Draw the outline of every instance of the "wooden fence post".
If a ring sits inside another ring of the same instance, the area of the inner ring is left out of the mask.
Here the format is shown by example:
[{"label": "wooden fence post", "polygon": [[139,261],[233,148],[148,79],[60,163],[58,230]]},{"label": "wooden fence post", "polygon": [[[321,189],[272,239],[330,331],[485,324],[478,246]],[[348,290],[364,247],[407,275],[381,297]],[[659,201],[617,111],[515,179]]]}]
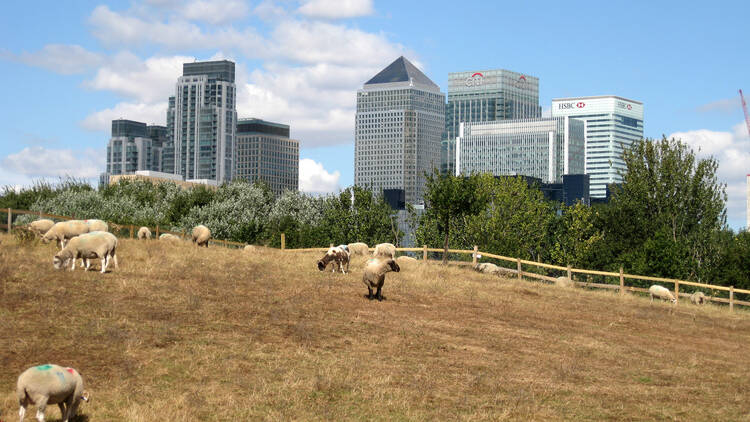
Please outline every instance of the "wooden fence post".
[{"label": "wooden fence post", "polygon": [[734,298],[734,286],[730,286],[729,303],[730,312],[733,312]]},{"label": "wooden fence post", "polygon": [[520,258],[517,258],[517,264],[518,278],[519,280],[522,279],[522,269],[521,262]]},{"label": "wooden fence post", "polygon": [[134,237],[134,225],[131,224],[130,227],[130,238],[133,239]]},{"label": "wooden fence post", "polygon": [[572,269],[570,265],[567,265],[567,276],[572,282]]},{"label": "wooden fence post", "polygon": [[427,260],[427,245],[423,245],[423,261],[426,262]]},{"label": "wooden fence post", "polygon": [[621,266],[619,270],[619,276],[620,286],[619,293],[621,296],[624,295],[625,291],[624,290],[624,276],[623,267]]},{"label": "wooden fence post", "polygon": [[478,246],[476,245],[475,244],[474,249],[473,256],[472,265],[476,265],[477,263]]},{"label": "wooden fence post", "polygon": [[675,300],[676,300],[675,304],[677,304],[679,301],[679,281],[675,281]]},{"label": "wooden fence post", "polygon": [[160,230],[159,225],[156,225],[156,238],[158,239],[160,235]]},{"label": "wooden fence post", "polygon": [[281,249],[284,250],[285,248],[285,233],[281,233]]},{"label": "wooden fence post", "polygon": [[8,212],[7,229],[8,234],[12,233],[11,232],[12,216],[12,209],[8,207],[7,214]]}]

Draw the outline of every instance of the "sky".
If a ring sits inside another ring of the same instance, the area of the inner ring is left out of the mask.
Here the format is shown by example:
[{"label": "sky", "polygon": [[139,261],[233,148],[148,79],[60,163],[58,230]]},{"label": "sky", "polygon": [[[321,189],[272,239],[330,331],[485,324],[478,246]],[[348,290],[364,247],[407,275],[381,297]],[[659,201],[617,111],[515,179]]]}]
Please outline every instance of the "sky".
[{"label": "sky", "polygon": [[714,157],[719,163],[718,178],[727,185],[728,225],[736,230],[746,225],[746,176],[750,171],[750,142],[737,89],[750,90],[750,60],[745,52],[750,1],[699,2],[658,1],[603,2],[599,1],[471,2],[441,1],[419,2],[361,0],[134,0],[117,2],[89,1],[8,2],[0,19],[0,77],[6,81],[0,101],[0,186],[26,186],[39,179],[66,176],[95,180],[104,169],[106,148],[113,119],[122,118],[165,125],[168,99],[185,62],[224,59],[235,61],[238,117],[255,117],[291,125],[291,137],[301,141],[300,189],[307,192],[333,192],[353,184],[354,126],[356,92],[366,81],[403,54],[446,92],[448,72],[501,68],[536,76],[540,79],[540,105],[548,112],[552,98],[600,95],[616,95],[643,102],[645,137],[677,137],[692,146],[700,157]]}]

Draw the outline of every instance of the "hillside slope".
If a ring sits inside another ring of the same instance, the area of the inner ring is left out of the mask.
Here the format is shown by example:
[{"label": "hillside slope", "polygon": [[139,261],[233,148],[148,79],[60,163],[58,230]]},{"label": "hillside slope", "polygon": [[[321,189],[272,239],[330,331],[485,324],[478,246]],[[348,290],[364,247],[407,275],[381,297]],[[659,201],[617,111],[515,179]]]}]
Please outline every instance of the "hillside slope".
[{"label": "hillside slope", "polygon": [[[747,375],[750,315],[742,311],[730,314],[725,307],[694,307],[682,301],[673,314],[668,305],[630,296],[622,298],[608,292],[566,290],[535,282],[509,280],[474,273],[467,268],[420,264],[387,275],[383,302],[367,301],[361,278],[362,258],[353,263],[350,275],[322,273],[315,268],[319,253],[293,253],[270,250],[250,254],[235,250],[121,240],[118,252],[120,268],[107,273],[56,271],[51,267],[54,245],[17,245],[13,238],[0,234],[0,389],[0,409],[4,420],[16,419],[15,379],[26,367],[49,362],[75,367],[83,374],[93,401],[82,406],[82,421],[378,420],[749,420],[750,379]],[[60,418],[56,407],[47,408],[48,421]]]}]

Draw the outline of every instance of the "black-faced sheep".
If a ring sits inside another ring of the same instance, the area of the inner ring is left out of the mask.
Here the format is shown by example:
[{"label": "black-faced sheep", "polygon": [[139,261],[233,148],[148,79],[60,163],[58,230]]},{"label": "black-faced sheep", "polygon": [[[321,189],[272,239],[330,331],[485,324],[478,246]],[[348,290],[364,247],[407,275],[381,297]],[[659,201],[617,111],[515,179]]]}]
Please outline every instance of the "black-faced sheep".
[{"label": "black-faced sheep", "polygon": [[200,246],[208,247],[209,240],[211,239],[211,232],[206,226],[202,225],[197,225],[199,226],[194,227],[192,231],[192,242]]},{"label": "black-faced sheep", "polygon": [[52,364],[47,364],[29,368],[20,375],[17,382],[17,396],[20,408],[19,413],[20,421],[23,422],[28,404],[37,405],[36,420],[43,422],[45,418],[45,409],[48,404],[58,404],[61,412],[63,422],[67,422],[76,415],[81,400],[89,401],[88,393],[84,391],[82,377],[75,369]]},{"label": "black-faced sheep", "polygon": [[66,267],[71,261],[71,272],[75,267],[75,260],[81,257],[85,263],[85,271],[89,269],[90,259],[101,258],[101,273],[104,273],[112,258],[114,260],[115,268],[119,268],[116,255],[117,239],[114,235],[108,232],[97,232],[86,233],[75,237],[70,240],[64,249],[56,254],[53,259],[53,264],[56,269],[60,269]]},{"label": "black-faced sheep", "polygon": [[378,257],[395,259],[396,249],[394,245],[390,243],[382,243],[376,245],[373,254],[374,257]]},{"label": "black-faced sheep", "polygon": [[676,303],[676,299],[670,290],[662,286],[658,285],[652,285],[649,289],[649,294],[652,302],[654,297],[665,300],[669,300],[673,303]]},{"label": "black-faced sheep", "polygon": [[348,251],[338,246],[334,247],[331,247],[321,259],[317,262],[317,266],[320,271],[324,271],[329,264],[332,264],[332,272],[335,272],[337,267],[344,275],[349,268],[350,256]]},{"label": "black-faced sheep", "polygon": [[354,243],[350,243],[347,245],[350,253],[352,256],[357,255],[361,255],[365,256],[369,253],[369,249],[367,244],[360,242],[356,242]]},{"label": "black-faced sheep", "polygon": [[702,292],[698,291],[691,294],[690,299],[692,303],[697,305],[701,305],[705,304],[707,300],[705,294]]},{"label": "black-faced sheep", "polygon": [[54,221],[47,219],[41,219],[34,221],[29,224],[29,229],[35,234],[39,237],[43,236],[55,223]]},{"label": "black-faced sheep", "polygon": [[[368,299],[372,300],[376,297],[379,301],[383,301],[382,288],[384,284],[385,274],[390,271],[399,272],[400,268],[398,264],[395,260],[389,258],[387,259],[373,259],[368,262],[364,270],[363,277],[363,283],[368,287]],[[377,289],[374,297],[373,295],[373,289]]]},{"label": "black-faced sheep", "polygon": [[149,228],[144,226],[145,227],[140,227],[137,233],[137,238],[140,240],[146,240],[151,238],[152,234]]}]

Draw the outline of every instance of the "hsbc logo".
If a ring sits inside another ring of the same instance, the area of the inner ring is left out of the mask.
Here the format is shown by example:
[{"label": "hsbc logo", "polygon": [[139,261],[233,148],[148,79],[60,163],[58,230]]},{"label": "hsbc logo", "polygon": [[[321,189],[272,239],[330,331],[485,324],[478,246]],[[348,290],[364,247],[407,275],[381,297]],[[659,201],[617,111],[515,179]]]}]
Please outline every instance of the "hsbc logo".
[{"label": "hsbc logo", "polygon": [[618,108],[624,108],[622,109],[632,110],[632,105],[624,102],[622,101],[617,101],[616,104]]},{"label": "hsbc logo", "polygon": [[560,110],[564,110],[581,109],[585,107],[587,105],[583,102],[569,102],[565,103],[559,103],[558,105],[558,109]]},{"label": "hsbc logo", "polygon": [[585,107],[585,103],[583,102],[578,102],[577,104],[576,102],[576,107],[580,109],[580,108],[584,108]]}]

